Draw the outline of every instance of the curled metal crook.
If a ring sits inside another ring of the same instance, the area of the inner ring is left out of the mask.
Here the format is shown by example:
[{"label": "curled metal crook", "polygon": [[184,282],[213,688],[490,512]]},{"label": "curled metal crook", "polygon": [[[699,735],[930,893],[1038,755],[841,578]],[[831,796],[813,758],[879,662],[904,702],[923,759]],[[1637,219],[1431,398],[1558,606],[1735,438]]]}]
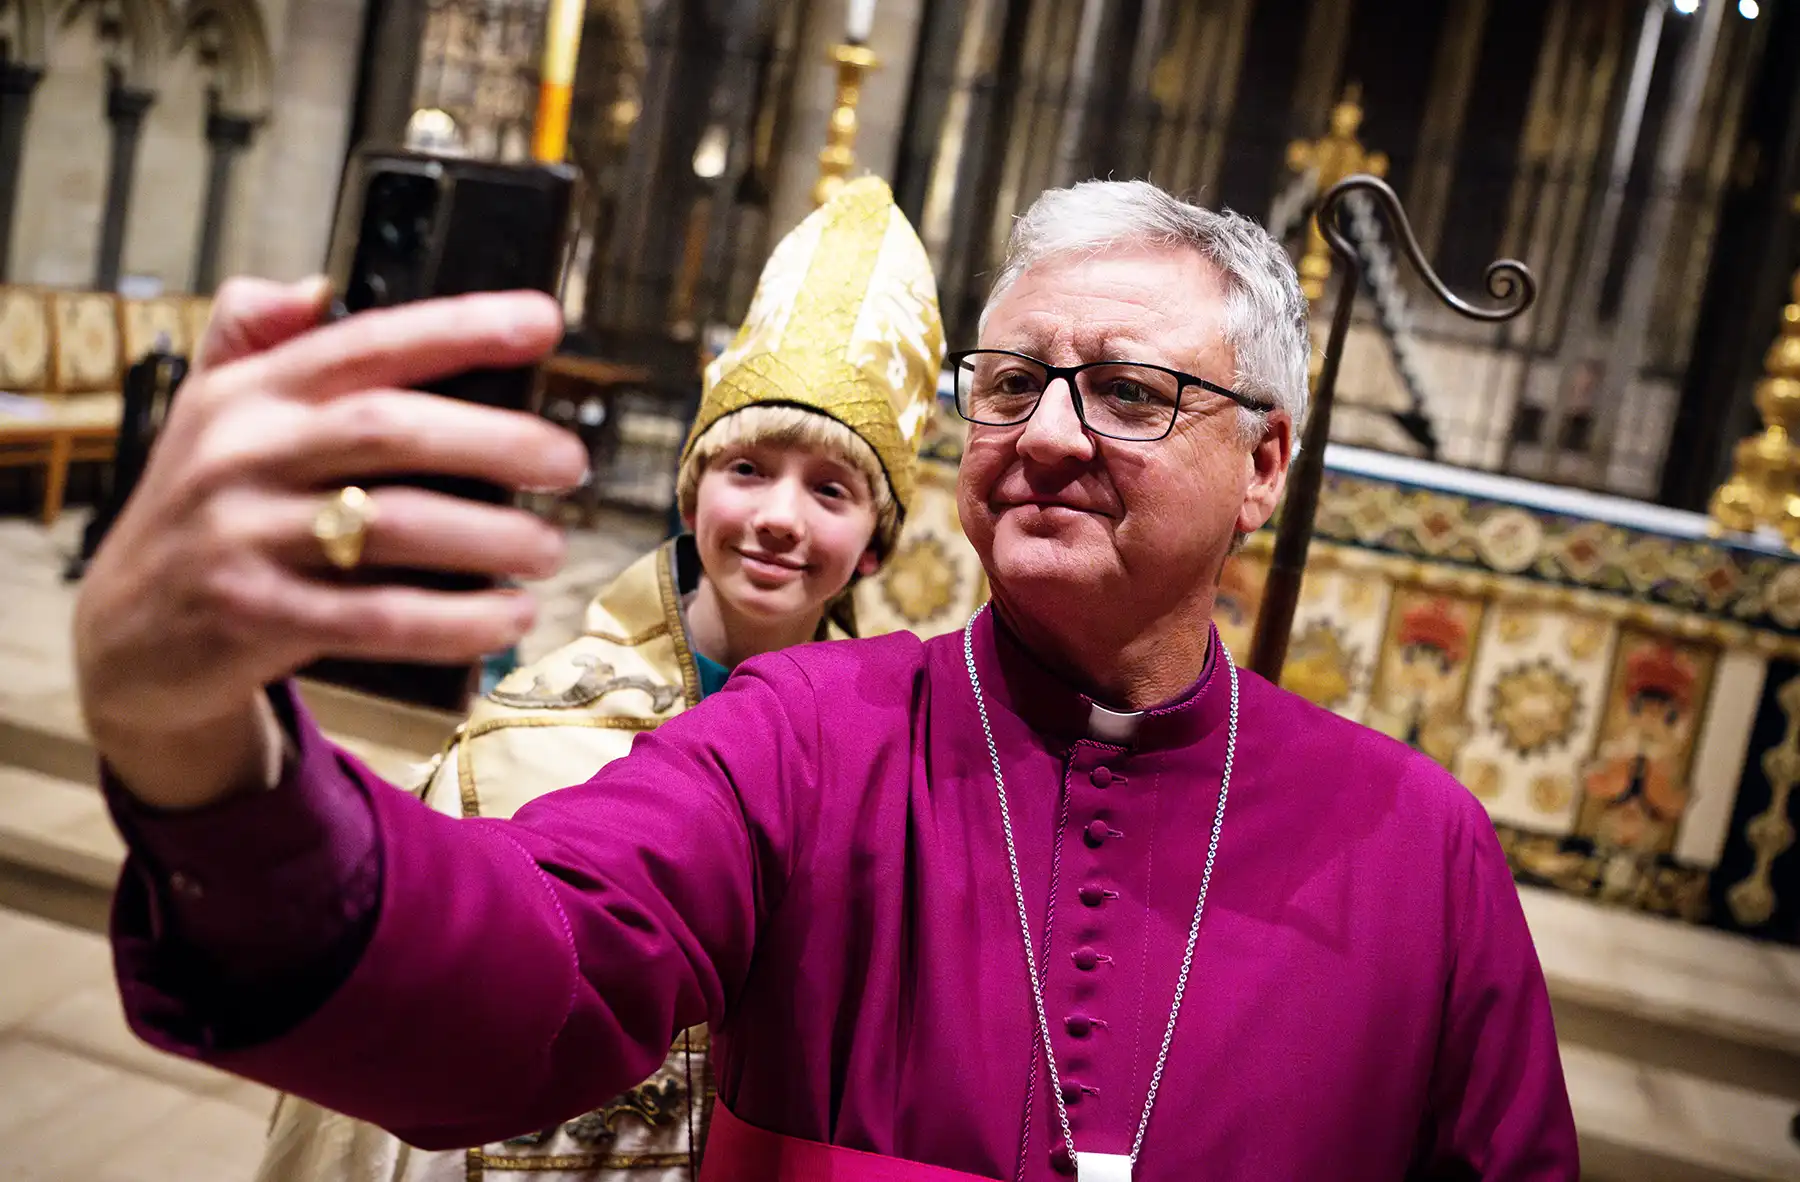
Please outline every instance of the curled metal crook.
[{"label": "curled metal crook", "polygon": [[[1466,318],[1496,324],[1513,319],[1528,309],[1537,297],[1537,280],[1522,262],[1508,258],[1490,263],[1484,271],[1483,281],[1486,292],[1501,304],[1488,308],[1471,303],[1451,291],[1427,260],[1395,191],[1382,179],[1361,173],[1347,178],[1329,190],[1319,204],[1316,217],[1322,233],[1334,252],[1342,259],[1356,259],[1360,270],[1360,257],[1354,245],[1345,237],[1339,224],[1339,209],[1354,195],[1363,195],[1379,205],[1398,238],[1400,248],[1413,265],[1420,278],[1439,300]],[[1346,298],[1340,290],[1340,303]]]},{"label": "curled metal crook", "polygon": [[1380,206],[1398,238],[1402,250],[1429,289],[1441,301],[1464,317],[1487,323],[1501,323],[1523,314],[1536,299],[1537,282],[1525,264],[1509,258],[1493,262],[1484,270],[1484,287],[1499,304],[1489,307],[1473,304],[1452,292],[1428,263],[1397,195],[1384,180],[1361,173],[1342,180],[1323,195],[1315,214],[1319,229],[1339,262],[1342,276],[1316,388],[1313,393],[1300,450],[1291,467],[1254,635],[1249,667],[1270,681],[1280,682],[1324,474],[1324,457],[1337,378],[1363,268],[1361,257],[1338,223],[1343,204],[1354,195],[1365,194]]}]

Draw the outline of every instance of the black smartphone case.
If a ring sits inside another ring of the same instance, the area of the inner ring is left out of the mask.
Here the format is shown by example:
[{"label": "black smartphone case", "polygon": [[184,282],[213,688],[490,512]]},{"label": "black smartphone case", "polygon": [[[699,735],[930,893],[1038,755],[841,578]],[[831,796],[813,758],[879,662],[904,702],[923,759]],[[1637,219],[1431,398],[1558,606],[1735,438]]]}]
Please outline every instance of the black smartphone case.
[{"label": "black smartphone case", "polygon": [[[533,289],[558,296],[568,256],[576,171],[566,165],[511,165],[376,148],[359,152],[351,163],[334,231],[328,270],[333,286],[334,317],[420,300],[486,291]],[[463,711],[480,670],[470,667],[326,660],[304,670],[302,675],[433,708]],[[535,366],[473,370],[422,387],[430,393],[499,408],[536,411],[539,385]],[[483,481],[424,473],[379,473],[362,482],[367,488],[401,483],[496,505],[511,502],[511,492]],[[474,591],[493,585],[484,577],[441,572],[363,568],[347,577],[353,581],[399,583],[446,591]]]}]

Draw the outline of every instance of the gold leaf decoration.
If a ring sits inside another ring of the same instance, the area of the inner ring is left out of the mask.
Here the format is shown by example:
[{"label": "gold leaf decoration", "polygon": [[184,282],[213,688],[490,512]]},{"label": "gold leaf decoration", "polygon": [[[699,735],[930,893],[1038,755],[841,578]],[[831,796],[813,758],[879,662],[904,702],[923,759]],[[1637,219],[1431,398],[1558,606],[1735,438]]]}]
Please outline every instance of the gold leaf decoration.
[{"label": "gold leaf decoration", "polygon": [[1586,661],[1598,654],[1606,639],[1607,627],[1603,621],[1587,616],[1573,617],[1568,623],[1565,635],[1565,645],[1570,657],[1578,661]]},{"label": "gold leaf decoration", "polygon": [[1354,688],[1357,658],[1337,628],[1325,621],[1315,621],[1297,634],[1291,644],[1280,682],[1284,687],[1323,707],[1332,708],[1348,700]]},{"label": "gold leaf decoration", "polygon": [[1499,794],[1501,787],[1501,773],[1499,767],[1491,761],[1483,760],[1469,760],[1464,763],[1462,778],[1464,785],[1479,799],[1490,800]]},{"label": "gold leaf decoration", "polygon": [[1508,748],[1521,756],[1528,757],[1567,741],[1577,727],[1580,715],[1579,686],[1546,659],[1517,666],[1501,674],[1493,683],[1489,716],[1490,722]]},{"label": "gold leaf decoration", "polygon": [[1538,633],[1539,621],[1535,615],[1524,611],[1508,610],[1500,614],[1498,625],[1500,639],[1511,644],[1521,644],[1533,638]]},{"label": "gold leaf decoration", "polygon": [[1560,773],[1543,773],[1534,778],[1531,787],[1531,803],[1536,810],[1544,814],[1558,815],[1567,811],[1573,799],[1574,787],[1571,777]]},{"label": "gold leaf decoration", "polygon": [[940,539],[932,535],[905,542],[889,562],[881,580],[883,596],[894,611],[910,625],[917,626],[937,615],[951,604],[957,592],[957,575]]}]

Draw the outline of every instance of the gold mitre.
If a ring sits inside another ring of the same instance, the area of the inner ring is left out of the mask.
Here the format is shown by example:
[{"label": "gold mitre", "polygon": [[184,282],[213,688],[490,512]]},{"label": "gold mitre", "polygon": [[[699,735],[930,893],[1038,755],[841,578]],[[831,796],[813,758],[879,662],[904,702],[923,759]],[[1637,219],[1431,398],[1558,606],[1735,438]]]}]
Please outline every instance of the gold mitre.
[{"label": "gold mitre", "polygon": [[932,418],[945,344],[935,281],[925,249],[883,180],[871,177],[853,181],[781,240],[764,268],[746,320],[733,341],[707,369],[701,405],[681,457],[684,464],[700,436],[723,417],[753,405],[787,404],[823,413],[845,425],[873,449],[903,515],[912,500],[918,449]]}]

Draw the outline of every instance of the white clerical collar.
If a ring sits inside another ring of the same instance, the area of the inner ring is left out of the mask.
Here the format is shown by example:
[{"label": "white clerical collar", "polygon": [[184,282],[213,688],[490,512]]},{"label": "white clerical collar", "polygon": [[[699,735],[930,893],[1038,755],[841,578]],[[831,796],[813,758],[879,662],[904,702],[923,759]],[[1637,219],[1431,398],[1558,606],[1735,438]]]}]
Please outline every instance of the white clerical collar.
[{"label": "white clerical collar", "polygon": [[1136,734],[1144,715],[1142,711],[1124,713],[1111,710],[1097,703],[1090,703],[1087,731],[1090,738],[1115,745],[1128,745]]}]

